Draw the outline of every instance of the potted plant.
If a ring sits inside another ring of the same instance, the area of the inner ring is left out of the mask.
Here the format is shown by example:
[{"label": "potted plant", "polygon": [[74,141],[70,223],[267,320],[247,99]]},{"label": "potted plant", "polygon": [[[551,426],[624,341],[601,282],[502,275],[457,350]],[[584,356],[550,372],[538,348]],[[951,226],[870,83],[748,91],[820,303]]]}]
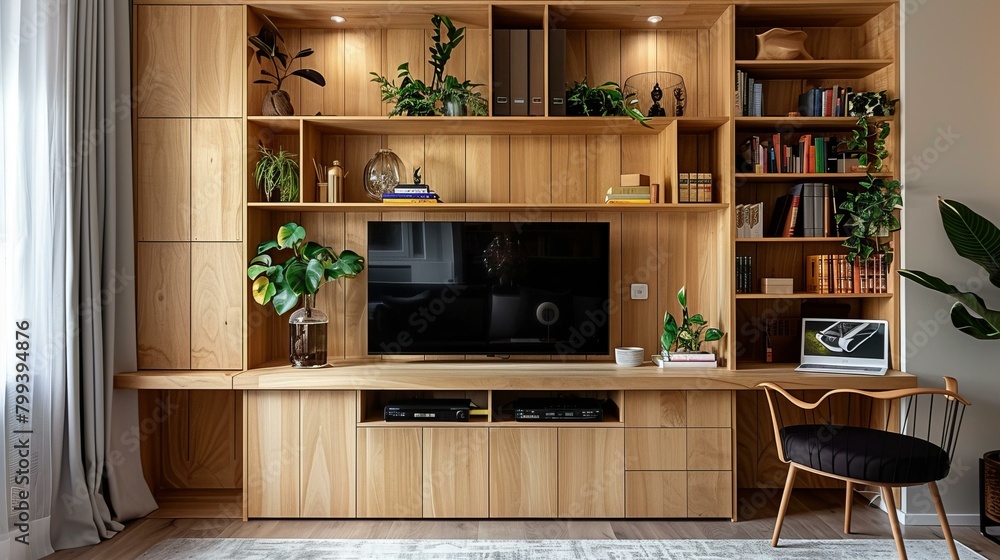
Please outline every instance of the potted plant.
[{"label": "potted plant", "polygon": [[651,118],[644,115],[638,108],[638,100],[633,93],[625,95],[617,83],[609,81],[595,87],[590,87],[585,77],[582,82],[577,82],[567,91],[567,114],[573,116],[628,116],[649,129],[647,122]]},{"label": "potted plant", "polygon": [[682,287],[677,294],[677,300],[682,310],[682,321],[680,326],[669,311],[664,312],[663,331],[660,338],[662,362],[669,362],[677,360],[690,361],[714,361],[714,355],[707,356],[703,359],[693,360],[688,356],[678,358],[683,354],[709,354],[701,350],[701,345],[705,342],[719,341],[726,334],[717,328],[707,326],[707,322],[701,314],[689,315],[686,297],[686,287]]},{"label": "potted plant", "polygon": [[[430,48],[431,57],[429,62],[434,70],[431,85],[411,76],[408,61],[397,67],[400,84],[372,71],[372,82],[379,83],[382,101],[396,104],[388,116],[430,116],[434,115],[459,116],[470,114],[483,117],[488,114],[486,99],[474,89],[483,85],[466,80],[462,81],[446,73],[446,67],[453,51],[464,39],[466,27],[457,28],[447,16],[435,15],[430,20],[435,30],[432,39],[434,43]],[[442,25],[445,30],[446,41],[442,43]]]},{"label": "potted plant", "polygon": [[301,50],[290,58],[286,51],[283,37],[277,28],[266,15],[260,14],[263,24],[258,33],[249,37],[248,42],[254,47],[257,62],[260,66],[265,57],[271,64],[272,69],[261,68],[260,73],[264,77],[253,81],[257,84],[269,84],[275,87],[266,93],[262,102],[262,114],[266,116],[289,116],[295,113],[288,94],[282,88],[283,81],[290,76],[298,76],[322,87],[326,84],[325,79],[317,70],[305,68],[290,70],[294,61],[311,56],[315,52],[309,48]]},{"label": "potted plant", "polygon": [[[938,198],[938,207],[946,235],[958,254],[983,268],[994,286],[1000,287],[1000,228],[958,201]],[[948,295],[956,300],[950,311],[951,322],[960,332],[980,340],[1000,340],[1000,311],[990,309],[982,297],[975,293],[963,291],[939,278],[919,270],[901,269],[899,274],[921,286]],[[983,458],[982,485],[985,514],[994,522],[1000,523],[1000,449],[986,453]]]},{"label": "potted plant", "polygon": [[870,168],[876,172],[882,171],[884,159],[889,156],[885,145],[885,141],[891,130],[890,123],[886,121],[869,122],[867,115],[862,115],[857,122],[857,129],[851,131],[852,135],[839,142],[841,146],[853,152],[858,152],[858,165],[862,168]]},{"label": "potted plant", "polygon": [[[351,250],[344,250],[338,255],[332,248],[305,240],[306,232],[302,226],[292,222],[279,227],[276,239],[263,242],[257,247],[257,255],[248,263],[247,276],[253,281],[252,292],[255,301],[262,306],[271,303],[279,315],[291,310],[298,304],[299,296],[303,296],[303,306],[289,317],[290,362],[295,367],[320,367],[327,363],[327,335],[328,318],[323,312],[315,309],[315,295],[323,284],[344,277],[354,277],[364,269],[364,259]],[[275,263],[268,251],[275,250],[292,250],[292,256],[283,263]]]},{"label": "potted plant", "polygon": [[886,181],[869,175],[859,183],[861,188],[856,192],[848,190],[845,194],[845,200],[840,204],[837,219],[844,224],[849,236],[843,245],[849,249],[847,260],[852,263],[858,258],[865,261],[874,254],[882,254],[886,267],[893,261],[893,252],[889,237],[891,233],[900,230],[900,222],[895,212],[902,206],[901,183],[897,180]]},{"label": "potted plant", "polygon": [[289,153],[280,148],[276,153],[259,143],[258,148],[261,156],[254,169],[254,177],[256,185],[261,192],[265,201],[271,201],[290,202],[297,201],[299,194],[299,169],[295,154]]}]

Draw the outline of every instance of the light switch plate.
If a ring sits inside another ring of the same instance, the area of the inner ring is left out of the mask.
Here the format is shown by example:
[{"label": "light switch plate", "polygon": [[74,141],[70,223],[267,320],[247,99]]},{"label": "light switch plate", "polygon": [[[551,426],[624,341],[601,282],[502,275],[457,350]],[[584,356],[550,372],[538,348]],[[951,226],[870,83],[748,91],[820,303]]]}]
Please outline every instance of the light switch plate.
[{"label": "light switch plate", "polygon": [[631,300],[644,300],[648,299],[648,284],[631,284]]}]

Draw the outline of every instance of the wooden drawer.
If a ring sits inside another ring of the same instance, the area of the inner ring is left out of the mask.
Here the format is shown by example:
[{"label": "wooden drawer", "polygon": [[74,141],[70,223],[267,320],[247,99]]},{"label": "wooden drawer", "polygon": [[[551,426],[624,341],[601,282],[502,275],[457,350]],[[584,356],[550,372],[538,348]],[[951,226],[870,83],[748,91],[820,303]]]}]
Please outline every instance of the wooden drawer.
[{"label": "wooden drawer", "polygon": [[688,504],[688,473],[681,471],[642,471],[642,472],[626,472],[626,517],[633,518],[682,518],[687,516]]},{"label": "wooden drawer", "polygon": [[558,516],[558,473],[557,468],[558,428],[491,428],[489,441],[490,455],[489,479],[490,483],[489,501],[490,517],[541,517],[552,518]]},{"label": "wooden drawer", "polygon": [[686,448],[686,430],[682,428],[626,428],[625,441],[626,459],[625,470],[663,471],[687,469]]},{"label": "wooden drawer", "polygon": [[423,517],[484,518],[488,515],[489,428],[423,428]]},{"label": "wooden drawer", "polygon": [[733,396],[732,391],[686,391],[687,427],[732,427],[732,402]]},{"label": "wooden drawer", "polygon": [[682,427],[686,426],[687,408],[687,399],[684,391],[627,391],[625,395],[625,423],[627,427]]},{"label": "wooden drawer", "polygon": [[582,518],[587,517],[622,517],[624,513],[624,428],[558,428],[558,517]]},{"label": "wooden drawer", "polygon": [[687,433],[687,469],[701,471],[732,470],[732,433],[730,428],[688,428]]},{"label": "wooden drawer", "polygon": [[375,517],[421,517],[423,512],[422,503],[422,431],[420,427],[380,428],[359,428],[357,434],[357,514],[358,518]]},{"label": "wooden drawer", "polygon": [[688,500],[687,517],[694,518],[702,517],[713,518],[732,518],[733,509],[732,478],[732,471],[692,471],[687,473],[687,494]]}]

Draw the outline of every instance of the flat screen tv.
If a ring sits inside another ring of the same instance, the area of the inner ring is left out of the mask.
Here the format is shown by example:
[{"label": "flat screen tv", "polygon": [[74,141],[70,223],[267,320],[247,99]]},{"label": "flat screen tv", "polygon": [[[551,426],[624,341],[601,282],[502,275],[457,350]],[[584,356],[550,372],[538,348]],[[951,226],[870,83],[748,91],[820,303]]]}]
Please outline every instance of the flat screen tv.
[{"label": "flat screen tv", "polygon": [[609,353],[609,225],[605,223],[368,222],[368,354],[465,354],[499,356],[522,354],[563,355],[604,355]]}]

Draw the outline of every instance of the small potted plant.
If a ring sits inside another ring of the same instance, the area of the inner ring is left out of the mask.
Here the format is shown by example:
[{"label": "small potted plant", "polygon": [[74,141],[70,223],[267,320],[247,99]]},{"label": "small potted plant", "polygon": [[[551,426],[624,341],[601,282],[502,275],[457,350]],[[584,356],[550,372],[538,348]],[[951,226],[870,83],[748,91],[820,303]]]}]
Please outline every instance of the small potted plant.
[{"label": "small potted plant", "polygon": [[625,94],[616,82],[609,81],[595,87],[590,87],[585,77],[582,82],[577,82],[567,91],[567,114],[573,116],[628,116],[649,129],[647,122],[651,118],[644,115],[638,108],[638,100],[633,93]]},{"label": "small potted plant", "polygon": [[674,362],[687,363],[697,362],[701,365],[709,365],[717,360],[715,355],[701,350],[701,345],[705,342],[714,342],[722,339],[725,334],[720,329],[707,326],[707,322],[701,314],[690,315],[687,307],[686,288],[682,287],[677,294],[677,298],[682,310],[682,321],[680,326],[670,312],[666,311],[664,315],[662,336],[660,337],[661,353],[659,361],[654,358],[654,362],[658,362],[662,367]]},{"label": "small potted plant", "polygon": [[[257,248],[257,255],[248,263],[247,276],[253,281],[252,292],[255,301],[262,306],[271,303],[279,315],[289,312],[298,304],[299,298],[303,296],[303,306],[289,317],[290,362],[295,367],[321,367],[327,363],[327,334],[328,318],[322,311],[315,309],[315,295],[323,284],[344,277],[354,277],[364,269],[364,259],[353,251],[345,250],[338,255],[332,248],[305,240],[306,232],[302,226],[292,222],[279,227],[276,239],[263,242]],[[283,263],[275,263],[268,251],[275,250],[292,250],[292,256]]]},{"label": "small potted plant", "polygon": [[326,84],[325,79],[317,70],[305,68],[290,70],[294,61],[311,56],[315,52],[310,48],[304,49],[290,57],[286,51],[283,37],[277,28],[266,15],[260,14],[263,24],[258,33],[249,37],[248,42],[254,47],[257,62],[260,66],[264,58],[271,63],[272,69],[261,68],[260,74],[264,77],[253,81],[257,84],[269,84],[275,87],[266,93],[262,102],[262,115],[267,116],[288,116],[295,114],[289,95],[282,88],[284,80],[291,76],[298,76],[322,87]]},{"label": "small potted plant", "polygon": [[255,182],[265,201],[270,202],[296,202],[299,195],[299,169],[295,154],[290,153],[280,149],[276,152],[269,149],[259,143],[258,148],[261,156],[254,169],[254,176]]},{"label": "small potted plant", "polygon": [[849,249],[847,260],[852,263],[859,258],[863,261],[875,254],[883,255],[883,262],[887,268],[893,260],[893,252],[889,238],[891,233],[899,230],[901,225],[895,211],[902,206],[901,183],[896,179],[888,181],[869,175],[859,183],[861,188],[856,192],[848,190],[845,194],[845,200],[840,204],[837,219],[845,225],[849,236],[843,245]]}]

